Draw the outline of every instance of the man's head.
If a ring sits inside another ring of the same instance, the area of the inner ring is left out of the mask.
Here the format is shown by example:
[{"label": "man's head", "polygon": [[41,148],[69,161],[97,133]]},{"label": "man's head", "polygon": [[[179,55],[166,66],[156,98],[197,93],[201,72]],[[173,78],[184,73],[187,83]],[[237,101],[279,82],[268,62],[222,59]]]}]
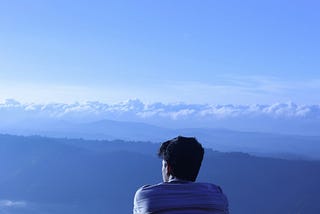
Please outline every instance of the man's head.
[{"label": "man's head", "polygon": [[195,138],[178,136],[178,137],[172,139],[163,143],[160,148],[158,154],[163,160],[162,173],[164,182],[168,181],[170,176],[176,178],[184,180],[193,181],[193,183],[196,179],[203,159],[204,151],[202,146]]}]

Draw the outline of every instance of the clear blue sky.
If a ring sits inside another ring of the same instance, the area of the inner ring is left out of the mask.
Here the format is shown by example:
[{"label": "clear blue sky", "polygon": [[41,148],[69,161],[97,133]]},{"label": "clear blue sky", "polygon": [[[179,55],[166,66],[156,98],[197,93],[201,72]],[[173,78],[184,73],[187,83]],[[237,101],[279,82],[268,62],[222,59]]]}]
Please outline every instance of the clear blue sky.
[{"label": "clear blue sky", "polygon": [[279,0],[259,1],[222,1],[214,0],[202,1],[146,0],[142,1],[54,0],[0,0],[0,99],[13,98],[25,102],[69,102],[89,100],[96,100],[104,102],[117,102],[132,98],[138,98],[146,102],[168,102],[240,104],[286,102],[291,101],[304,104],[320,104],[320,1],[283,1]]}]

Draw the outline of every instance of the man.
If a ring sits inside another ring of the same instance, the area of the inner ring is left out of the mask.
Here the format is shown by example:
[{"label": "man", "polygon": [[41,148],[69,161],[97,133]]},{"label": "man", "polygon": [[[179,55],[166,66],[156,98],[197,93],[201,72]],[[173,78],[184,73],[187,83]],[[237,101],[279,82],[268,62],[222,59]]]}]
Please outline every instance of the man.
[{"label": "man", "polygon": [[158,154],[161,159],[162,157],[162,172],[163,182],[155,185],[146,185],[137,190],[134,200],[134,214],[149,214],[153,213],[162,214],[206,214],[210,213],[217,214],[228,214],[228,201],[221,188],[213,184],[207,183],[195,183],[203,158],[204,150],[201,144],[194,138],[184,137],[180,136],[162,143]]}]

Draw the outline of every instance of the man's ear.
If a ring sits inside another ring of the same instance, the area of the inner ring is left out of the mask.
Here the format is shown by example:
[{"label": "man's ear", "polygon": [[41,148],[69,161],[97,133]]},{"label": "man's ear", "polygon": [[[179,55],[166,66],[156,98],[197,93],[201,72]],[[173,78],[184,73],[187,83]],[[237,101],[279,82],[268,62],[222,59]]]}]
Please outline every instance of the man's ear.
[{"label": "man's ear", "polygon": [[171,174],[171,166],[168,162],[167,165],[166,170],[167,176],[170,176]]}]

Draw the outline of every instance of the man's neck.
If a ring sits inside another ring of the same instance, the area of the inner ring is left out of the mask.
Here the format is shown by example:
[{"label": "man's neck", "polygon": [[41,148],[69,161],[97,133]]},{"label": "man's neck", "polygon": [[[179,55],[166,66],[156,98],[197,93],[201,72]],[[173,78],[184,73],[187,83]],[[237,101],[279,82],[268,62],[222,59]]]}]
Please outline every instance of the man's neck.
[{"label": "man's neck", "polygon": [[187,180],[181,179],[174,177],[169,177],[169,181],[167,182],[174,183],[188,183],[193,181],[189,181]]}]

